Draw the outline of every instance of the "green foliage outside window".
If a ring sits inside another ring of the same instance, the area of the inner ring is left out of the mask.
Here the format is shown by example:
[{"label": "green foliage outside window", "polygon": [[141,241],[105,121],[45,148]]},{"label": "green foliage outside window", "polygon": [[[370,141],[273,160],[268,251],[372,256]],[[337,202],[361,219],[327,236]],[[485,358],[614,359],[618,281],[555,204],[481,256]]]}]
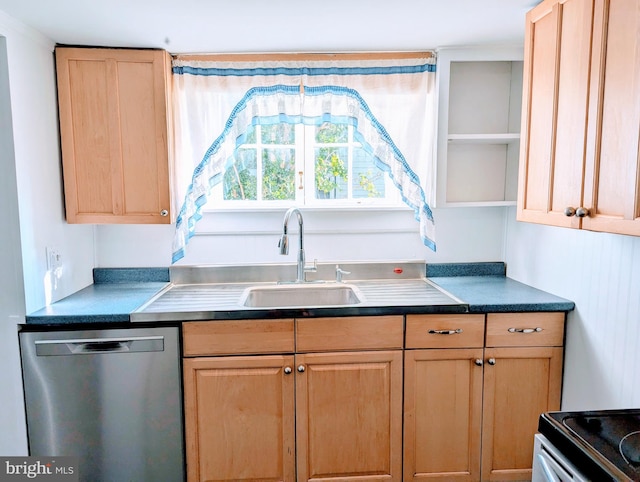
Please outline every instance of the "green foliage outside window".
[{"label": "green foliage outside window", "polygon": [[376,186],[376,181],[382,177],[381,171],[376,174],[373,173],[372,170],[367,170],[366,173],[361,171],[358,175],[359,178],[358,183],[361,188],[367,193],[367,197],[381,197],[381,193],[379,191]]},{"label": "green foliage outside window", "polygon": [[[345,148],[325,147],[315,148],[315,177],[316,197],[320,199],[334,199],[346,197],[346,193],[340,193],[338,192],[345,189],[348,178],[348,168],[344,159],[349,157]],[[318,144],[327,144],[346,143],[348,140],[348,125],[342,124],[324,123],[316,128],[316,134],[315,139]]]},{"label": "green foliage outside window", "polygon": [[237,152],[235,161],[226,171],[223,180],[224,200],[256,200],[257,196],[256,159],[256,151],[253,149],[242,149]]},{"label": "green foliage outside window", "polygon": [[[237,152],[235,161],[226,169],[223,180],[223,194],[224,200],[294,200],[296,195],[295,136],[295,126],[284,123],[280,124],[260,126],[260,136],[255,128],[247,133],[247,141]],[[314,149],[315,155],[314,165],[315,195],[317,199],[346,199],[348,195],[349,165],[349,127],[345,124],[325,123],[315,128],[315,142],[319,145]],[[384,197],[384,192],[380,192],[380,185],[384,191],[383,173],[375,169],[367,169],[367,165],[373,166],[372,159],[360,148],[356,148],[358,163],[352,166],[354,198],[369,197]],[[262,158],[262,197],[258,199],[258,151]],[[262,143],[262,148],[258,147],[258,141]]]},{"label": "green foliage outside window", "polygon": [[336,124],[327,122],[319,126],[316,133],[316,142],[322,144],[345,143],[348,141],[348,126],[345,124]]},{"label": "green foliage outside window", "polygon": [[263,200],[295,200],[295,157],[291,149],[271,149],[263,151]]},{"label": "green foliage outside window", "polygon": [[320,148],[316,150],[315,174],[316,196],[321,199],[334,199],[346,197],[346,193],[340,193],[339,191],[344,191],[348,177],[348,171],[342,156],[341,155],[345,149],[339,148]]}]

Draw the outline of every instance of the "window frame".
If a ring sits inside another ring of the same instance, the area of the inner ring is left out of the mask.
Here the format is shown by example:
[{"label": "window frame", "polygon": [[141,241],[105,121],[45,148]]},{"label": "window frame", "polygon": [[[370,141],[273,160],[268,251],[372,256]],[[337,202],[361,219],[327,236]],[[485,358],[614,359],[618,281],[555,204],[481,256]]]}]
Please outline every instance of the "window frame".
[{"label": "window frame", "polygon": [[[264,211],[289,207],[293,204],[306,209],[320,210],[368,209],[378,210],[409,209],[402,200],[400,193],[395,187],[387,172],[378,168],[380,174],[384,177],[385,197],[373,197],[353,198],[354,150],[363,146],[355,137],[355,129],[351,124],[347,125],[347,142],[321,143],[316,141],[317,125],[299,123],[294,126],[295,144],[273,144],[265,143],[262,136],[262,125],[256,125],[256,143],[246,144],[247,149],[256,149],[256,192],[257,200],[224,200],[224,180],[214,186],[210,200],[202,207],[203,211],[245,211],[249,212]],[[316,199],[315,149],[319,147],[335,146],[347,149],[347,199]],[[269,148],[280,149],[293,148],[295,157],[294,178],[294,199],[280,200],[263,200],[263,183],[264,175],[262,154]],[[243,143],[238,149],[245,148]]]}]

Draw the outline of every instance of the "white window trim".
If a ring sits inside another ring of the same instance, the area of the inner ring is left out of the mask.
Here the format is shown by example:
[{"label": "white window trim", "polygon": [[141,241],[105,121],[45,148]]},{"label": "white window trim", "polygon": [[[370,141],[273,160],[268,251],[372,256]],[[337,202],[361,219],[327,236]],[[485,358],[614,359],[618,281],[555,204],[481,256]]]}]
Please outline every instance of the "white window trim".
[{"label": "white window trim", "polygon": [[[223,181],[215,186],[216,194],[212,195],[209,202],[202,207],[203,212],[218,211],[230,211],[237,212],[242,211],[255,212],[277,210],[294,205],[308,209],[328,210],[365,209],[372,210],[409,209],[402,201],[400,194],[386,172],[380,171],[384,177],[385,185],[385,198],[353,198],[353,157],[355,147],[361,144],[354,140],[354,130],[352,126],[348,126],[348,140],[342,143],[327,144],[327,146],[344,147],[348,149],[348,166],[347,199],[315,199],[315,150],[319,145],[315,140],[315,126],[298,124],[295,127],[295,136],[302,141],[295,143],[295,166],[294,185],[295,199],[289,200],[263,200],[262,166],[263,160],[262,153],[265,148],[290,148],[294,146],[283,144],[264,144],[260,133],[255,144],[247,144],[247,148],[256,148],[256,169],[259,174],[256,187],[258,200],[223,200]],[[304,186],[299,189],[300,179],[299,172],[303,173],[302,181]]]}]

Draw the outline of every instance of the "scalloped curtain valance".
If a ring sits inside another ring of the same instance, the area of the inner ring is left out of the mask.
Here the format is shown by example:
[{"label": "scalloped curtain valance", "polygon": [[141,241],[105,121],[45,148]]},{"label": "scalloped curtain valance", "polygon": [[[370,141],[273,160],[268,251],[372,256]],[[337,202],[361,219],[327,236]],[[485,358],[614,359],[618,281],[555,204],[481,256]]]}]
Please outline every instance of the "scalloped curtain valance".
[{"label": "scalloped curtain valance", "polygon": [[185,256],[188,241],[194,234],[196,225],[213,186],[222,181],[225,169],[244,139],[250,126],[278,123],[317,125],[327,122],[351,124],[359,141],[376,160],[378,167],[386,171],[400,191],[403,200],[414,212],[424,244],[435,252],[435,226],[430,204],[435,196],[435,172],[434,145],[436,106],[435,83],[435,56],[428,52],[421,55],[400,55],[396,59],[363,57],[357,60],[325,55],[300,59],[292,55],[294,59],[255,61],[235,60],[214,61],[180,56],[173,61],[174,88],[176,204],[180,208],[176,222],[172,263]]}]

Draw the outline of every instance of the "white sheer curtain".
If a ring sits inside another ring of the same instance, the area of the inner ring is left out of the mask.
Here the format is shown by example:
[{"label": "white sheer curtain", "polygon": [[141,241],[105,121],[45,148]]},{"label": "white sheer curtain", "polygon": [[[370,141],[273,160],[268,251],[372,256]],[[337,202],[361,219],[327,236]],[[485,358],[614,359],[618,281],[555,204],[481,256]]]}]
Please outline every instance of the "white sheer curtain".
[{"label": "white sheer curtain", "polygon": [[235,150],[241,144],[249,126],[284,122],[317,125],[327,122],[350,123],[366,151],[374,156],[379,167],[387,172],[401,193],[403,201],[414,210],[424,244],[435,251],[435,228],[430,205],[435,195],[435,172],[434,145],[436,106],[435,83],[435,55],[427,52],[421,55],[398,55],[398,58],[365,56],[355,59],[347,55],[289,56],[274,60],[249,60],[217,61],[185,56],[176,58],[173,63],[174,87],[176,205],[180,207],[173,247],[173,262],[181,259],[213,186],[221,181],[226,167],[232,161]]}]

